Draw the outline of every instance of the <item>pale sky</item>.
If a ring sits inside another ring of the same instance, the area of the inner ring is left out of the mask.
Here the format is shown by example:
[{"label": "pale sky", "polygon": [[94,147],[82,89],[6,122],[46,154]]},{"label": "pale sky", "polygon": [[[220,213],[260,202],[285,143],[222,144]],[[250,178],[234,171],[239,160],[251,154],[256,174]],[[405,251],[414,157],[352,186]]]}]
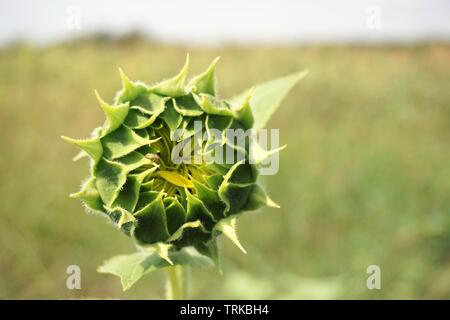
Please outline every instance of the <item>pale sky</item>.
[{"label": "pale sky", "polygon": [[226,0],[222,1],[208,0],[132,0],[124,1],[102,0],[0,0],[0,46],[20,38],[39,44],[45,44],[60,40],[100,31],[116,35],[136,30],[164,42],[197,45],[217,45],[223,43],[260,44],[350,42],[406,42],[437,39],[450,41],[450,0],[307,0],[303,1],[285,0]]}]

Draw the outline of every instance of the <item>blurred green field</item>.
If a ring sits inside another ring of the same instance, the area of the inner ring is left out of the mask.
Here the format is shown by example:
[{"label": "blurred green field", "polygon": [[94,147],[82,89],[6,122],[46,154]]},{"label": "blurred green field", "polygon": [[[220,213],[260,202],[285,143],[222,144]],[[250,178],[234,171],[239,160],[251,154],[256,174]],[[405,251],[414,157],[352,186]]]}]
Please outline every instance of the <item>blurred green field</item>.
[{"label": "blurred green field", "polygon": [[[249,253],[244,255],[226,239],[222,239],[224,276],[213,270],[193,270],[192,298],[214,299],[281,298],[292,299],[317,298],[450,298],[450,46],[435,44],[410,47],[393,47],[227,48],[206,50],[166,47],[138,41],[79,41],[40,49],[20,45],[0,50],[0,166],[0,298],[162,298],[164,293],[164,273],[159,271],[146,277],[128,292],[122,292],[117,278],[96,273],[96,267],[112,255],[130,253],[134,250],[133,242],[100,217],[87,215],[78,201],[69,198],[68,194],[78,189],[81,178],[87,175],[86,163],[72,163],[71,158],[78,150],[60,139],[61,134],[77,137],[87,136],[93,127],[101,124],[104,118],[92,91],[96,89],[109,100],[120,86],[117,68],[122,67],[130,78],[151,82],[173,75],[182,64],[187,50],[191,53],[192,73],[201,72],[216,55],[222,56],[218,69],[220,93],[227,98],[253,84],[308,67],[310,74],[291,93],[270,123],[270,127],[281,129],[281,141],[289,146],[281,153],[280,174],[263,179],[274,200],[281,204],[281,210],[270,209],[243,216],[239,225],[240,238]],[[69,291],[65,286],[67,265],[80,265],[82,273],[82,290]],[[382,273],[382,290],[367,290],[366,285],[366,268],[371,264],[380,265]]]}]

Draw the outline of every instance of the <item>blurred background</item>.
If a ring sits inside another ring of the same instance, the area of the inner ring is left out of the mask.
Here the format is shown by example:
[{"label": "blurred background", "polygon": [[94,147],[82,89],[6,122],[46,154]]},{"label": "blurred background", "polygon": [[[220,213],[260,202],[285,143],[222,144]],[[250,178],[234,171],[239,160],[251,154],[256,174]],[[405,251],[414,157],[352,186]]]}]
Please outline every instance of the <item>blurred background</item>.
[{"label": "blurred background", "polygon": [[[151,83],[175,74],[190,51],[193,74],[202,71],[214,57],[221,55],[218,71],[220,95],[229,97],[254,84],[306,68],[310,70],[308,77],[295,87],[270,122],[268,127],[280,129],[281,143],[289,145],[281,154],[280,174],[264,178],[263,182],[281,209],[248,214],[241,218],[238,232],[249,254],[245,255],[223,238],[223,276],[214,270],[193,270],[192,297],[210,299],[309,299],[450,298],[450,1],[403,0],[289,1],[285,0],[251,1],[176,1],[62,1],[0,0],[0,222],[0,299],[31,298],[162,298],[164,293],[164,274],[160,270],[147,276],[128,292],[122,292],[118,278],[97,273],[95,268],[110,256],[134,252],[133,242],[100,217],[86,214],[79,202],[68,197],[87,174],[87,163],[72,163],[71,158],[78,150],[60,139],[60,134],[82,138],[105,119],[92,92],[96,88],[104,98],[111,99],[120,86],[117,68],[122,67],[130,78]],[[81,290],[67,290],[65,269],[70,265],[80,265],[82,276]],[[381,269],[381,290],[367,290],[368,265],[378,265]]]}]

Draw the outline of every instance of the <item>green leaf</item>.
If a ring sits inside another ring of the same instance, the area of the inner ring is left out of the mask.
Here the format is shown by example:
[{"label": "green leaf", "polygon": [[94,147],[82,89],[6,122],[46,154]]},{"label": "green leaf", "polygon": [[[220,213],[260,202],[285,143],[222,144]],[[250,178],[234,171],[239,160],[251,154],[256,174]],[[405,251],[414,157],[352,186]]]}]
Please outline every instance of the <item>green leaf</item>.
[{"label": "green leaf", "polygon": [[[253,87],[251,93],[250,105],[253,112],[254,122],[254,128],[258,129],[264,127],[273,114],[280,105],[283,99],[296,83],[302,79],[307,75],[308,71],[302,71],[269,81]],[[241,101],[242,97],[247,94],[248,90],[245,91],[245,92],[231,99],[235,102]]]},{"label": "green leaf", "polygon": [[[145,251],[143,252],[138,252],[133,254],[116,256],[108,260],[96,270],[99,272],[116,275],[120,278],[123,289],[125,291],[129,289],[144,275],[158,269],[170,266],[169,262],[161,257],[157,252],[150,253]],[[168,251],[168,257],[174,265],[180,265],[196,267],[213,267],[214,263],[211,259],[201,254],[194,247],[187,247],[175,252]]]}]

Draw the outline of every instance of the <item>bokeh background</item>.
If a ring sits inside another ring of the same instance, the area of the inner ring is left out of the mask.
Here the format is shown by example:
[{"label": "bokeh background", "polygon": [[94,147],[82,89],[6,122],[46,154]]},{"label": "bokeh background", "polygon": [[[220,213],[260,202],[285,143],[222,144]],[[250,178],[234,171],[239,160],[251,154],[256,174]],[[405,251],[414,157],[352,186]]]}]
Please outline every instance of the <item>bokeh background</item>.
[{"label": "bokeh background", "polygon": [[[191,53],[192,73],[201,72],[215,56],[221,55],[218,72],[221,96],[229,97],[256,83],[306,68],[310,70],[308,77],[295,87],[268,125],[280,129],[281,141],[289,146],[281,154],[280,174],[262,179],[264,184],[281,207],[243,216],[239,222],[239,235],[249,254],[244,255],[228,241],[222,238],[223,276],[214,270],[193,270],[192,297],[208,299],[309,299],[450,298],[450,7],[448,1],[313,1],[201,1],[8,1],[0,0],[0,299],[57,298],[161,298],[164,294],[164,274],[160,270],[147,276],[128,292],[122,292],[117,278],[96,273],[96,267],[112,255],[131,253],[134,249],[133,242],[100,217],[86,214],[78,201],[68,198],[86,175],[86,163],[72,163],[71,159],[77,150],[60,139],[60,135],[84,137],[104,120],[93,93],[94,88],[110,100],[120,85],[117,67],[122,67],[130,78],[151,82],[174,75],[183,62],[187,51]],[[67,290],[66,285],[66,267],[79,264],[82,274],[82,290]],[[368,265],[379,265],[382,273],[381,290],[367,290]]]}]

